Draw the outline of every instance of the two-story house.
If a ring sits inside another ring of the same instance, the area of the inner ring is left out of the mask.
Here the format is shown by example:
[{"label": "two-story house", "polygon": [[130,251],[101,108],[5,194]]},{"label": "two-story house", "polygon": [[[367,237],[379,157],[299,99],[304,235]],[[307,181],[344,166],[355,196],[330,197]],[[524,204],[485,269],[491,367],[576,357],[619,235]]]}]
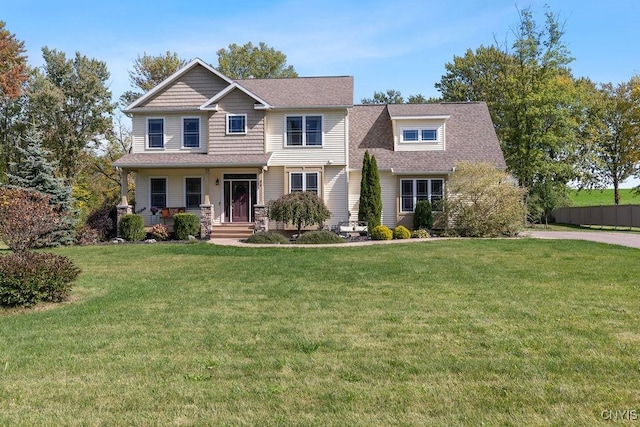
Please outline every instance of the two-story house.
[{"label": "two-story house", "polygon": [[[415,204],[421,199],[431,200],[436,208],[445,194],[447,177],[459,161],[486,161],[503,168],[505,164],[485,103],[435,104],[353,105],[353,77],[328,77],[232,80],[197,58],[125,109],[132,116],[133,151],[117,161],[125,182],[129,173],[135,173],[135,209],[144,216],[146,225],[152,224],[151,208],[181,208],[201,216],[202,235],[222,235],[223,226],[234,224],[253,229],[256,222],[264,225],[264,204],[292,191],[313,191],[324,200],[333,215],[328,225],[357,218],[362,160],[365,150],[376,156],[380,172],[383,202],[383,223],[391,227],[401,223],[410,225]],[[124,184],[118,213],[131,212]]]}]

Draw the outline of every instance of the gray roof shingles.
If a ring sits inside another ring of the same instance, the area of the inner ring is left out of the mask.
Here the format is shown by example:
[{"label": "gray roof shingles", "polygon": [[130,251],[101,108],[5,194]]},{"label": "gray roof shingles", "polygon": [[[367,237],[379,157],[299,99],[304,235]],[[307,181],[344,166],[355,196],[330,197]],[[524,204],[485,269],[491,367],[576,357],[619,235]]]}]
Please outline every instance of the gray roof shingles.
[{"label": "gray roof shingles", "polygon": [[[391,170],[397,174],[420,173],[449,173],[457,163],[462,161],[477,162],[486,162],[500,168],[506,167],[503,155],[486,104],[481,102],[467,103],[366,105],[357,105],[349,109],[349,120],[350,126],[349,137],[350,143],[349,162],[351,169],[360,169],[365,151],[375,156],[380,170]],[[429,116],[431,115],[449,115],[445,127],[446,149],[442,151],[397,152],[393,150],[393,134],[390,116]]]}]

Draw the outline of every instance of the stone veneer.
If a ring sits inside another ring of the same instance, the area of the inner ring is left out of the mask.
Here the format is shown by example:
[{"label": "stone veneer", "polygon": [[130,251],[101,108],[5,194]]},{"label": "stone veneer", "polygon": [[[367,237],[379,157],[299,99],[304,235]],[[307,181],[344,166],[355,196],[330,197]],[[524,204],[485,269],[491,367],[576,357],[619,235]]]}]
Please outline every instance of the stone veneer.
[{"label": "stone veneer", "polygon": [[117,237],[121,237],[120,235],[119,226],[121,219],[124,215],[131,214],[133,213],[133,207],[130,205],[118,205],[117,208],[117,222],[116,227]]},{"label": "stone veneer", "polygon": [[200,204],[201,211],[200,222],[200,236],[202,240],[208,240],[210,239],[213,226],[214,216],[214,205],[210,204]]},{"label": "stone veneer", "polygon": [[264,232],[268,231],[268,224],[269,220],[266,214],[266,207],[263,205],[254,205],[254,224],[255,222],[254,228],[255,232]]}]

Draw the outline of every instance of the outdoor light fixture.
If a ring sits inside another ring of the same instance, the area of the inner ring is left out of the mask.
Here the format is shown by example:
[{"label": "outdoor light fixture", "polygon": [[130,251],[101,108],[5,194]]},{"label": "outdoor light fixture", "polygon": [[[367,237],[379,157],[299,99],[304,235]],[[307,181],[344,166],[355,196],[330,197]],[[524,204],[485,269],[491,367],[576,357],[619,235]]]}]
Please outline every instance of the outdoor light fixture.
[{"label": "outdoor light fixture", "polygon": [[219,186],[220,181],[219,180],[217,177],[215,184],[217,185],[215,186]]}]

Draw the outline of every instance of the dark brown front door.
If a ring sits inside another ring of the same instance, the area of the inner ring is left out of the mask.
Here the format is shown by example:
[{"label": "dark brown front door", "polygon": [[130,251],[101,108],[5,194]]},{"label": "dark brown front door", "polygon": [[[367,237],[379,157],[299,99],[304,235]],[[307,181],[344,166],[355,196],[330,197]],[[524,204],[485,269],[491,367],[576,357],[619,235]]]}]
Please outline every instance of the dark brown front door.
[{"label": "dark brown front door", "polygon": [[232,181],[232,214],[231,212],[232,222],[249,222],[249,196],[250,192],[249,181]]}]

